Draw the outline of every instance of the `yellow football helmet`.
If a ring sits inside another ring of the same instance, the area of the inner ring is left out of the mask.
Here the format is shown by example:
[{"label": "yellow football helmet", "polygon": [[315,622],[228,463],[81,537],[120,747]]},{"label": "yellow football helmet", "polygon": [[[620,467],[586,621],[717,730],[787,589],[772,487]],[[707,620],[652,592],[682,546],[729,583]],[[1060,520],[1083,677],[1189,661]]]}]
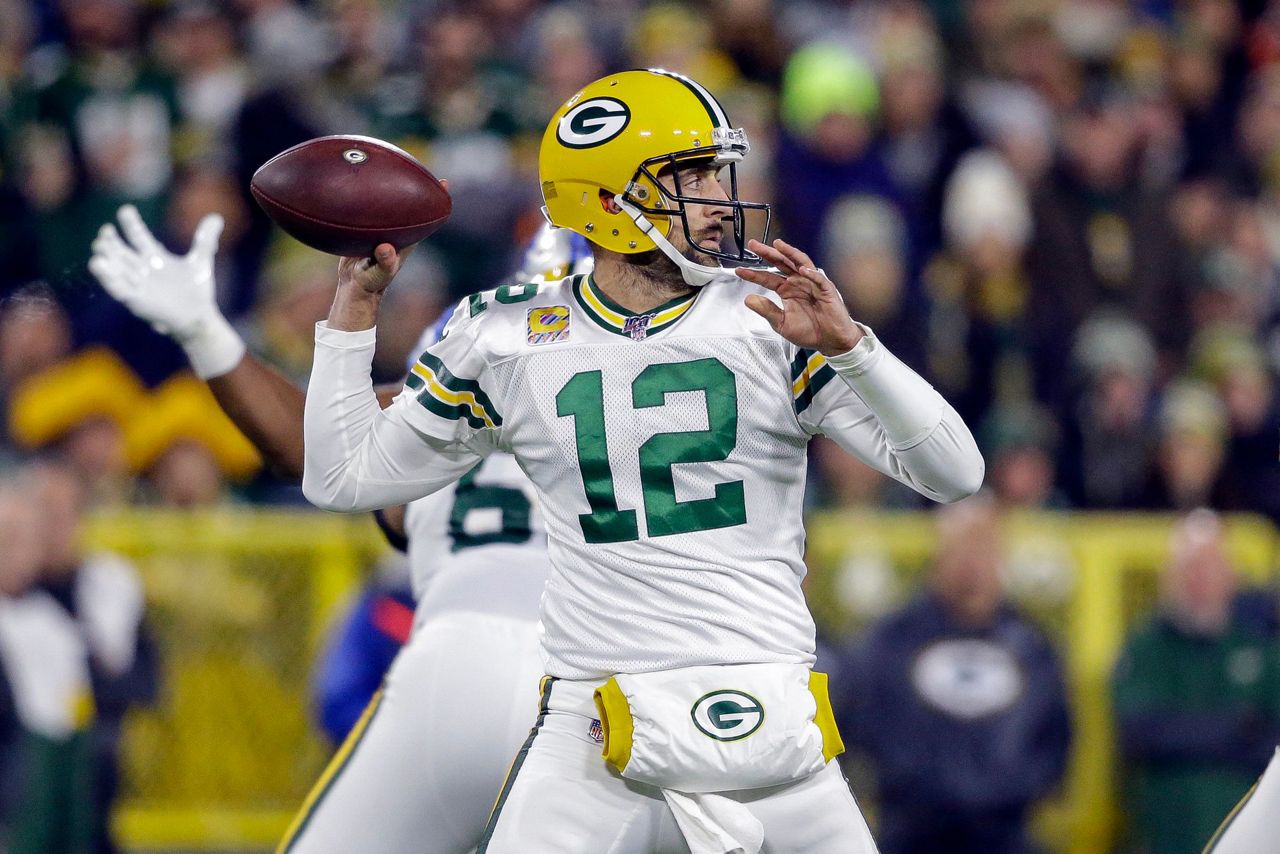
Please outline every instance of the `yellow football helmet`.
[{"label": "yellow football helmet", "polygon": [[[738,200],[736,164],[751,150],[744,130],[732,128],[722,107],[708,91],[687,77],[660,69],[624,71],[596,80],[569,99],[553,116],[545,132],[540,150],[539,167],[546,219],[553,225],[571,230],[608,250],[629,255],[661,248],[657,239],[669,235],[675,219],[682,222],[688,242],[704,253],[732,262],[754,264],[761,258],[746,250],[744,210],[762,210],[765,218],[763,240],[768,237],[769,205]],[[723,251],[720,247],[694,243],[684,211],[686,204],[711,204],[730,207],[735,251]],[[710,162],[729,168],[728,202],[682,195],[680,190],[679,169]],[[621,198],[633,211],[610,212],[602,206],[601,191]],[[667,167],[675,173],[675,193],[657,180],[657,173]]]}]

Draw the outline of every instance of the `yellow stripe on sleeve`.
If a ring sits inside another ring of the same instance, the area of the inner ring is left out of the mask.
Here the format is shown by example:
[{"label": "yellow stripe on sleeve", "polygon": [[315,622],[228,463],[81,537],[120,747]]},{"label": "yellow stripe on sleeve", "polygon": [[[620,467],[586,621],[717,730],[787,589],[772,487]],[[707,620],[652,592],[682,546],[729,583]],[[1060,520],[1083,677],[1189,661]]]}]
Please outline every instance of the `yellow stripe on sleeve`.
[{"label": "yellow stripe on sleeve", "polygon": [[419,362],[413,365],[412,372],[424,381],[432,396],[443,403],[453,406],[462,405],[468,407],[474,416],[481,419],[491,428],[496,428],[495,423],[487,411],[476,399],[473,393],[464,391],[460,392],[449,389],[441,383],[430,369]]},{"label": "yellow stripe on sleeve", "polygon": [[820,353],[815,352],[810,358],[806,365],[805,369],[802,373],[792,384],[793,397],[798,397],[807,387],[813,374],[820,370],[822,366],[826,364],[826,358]]}]

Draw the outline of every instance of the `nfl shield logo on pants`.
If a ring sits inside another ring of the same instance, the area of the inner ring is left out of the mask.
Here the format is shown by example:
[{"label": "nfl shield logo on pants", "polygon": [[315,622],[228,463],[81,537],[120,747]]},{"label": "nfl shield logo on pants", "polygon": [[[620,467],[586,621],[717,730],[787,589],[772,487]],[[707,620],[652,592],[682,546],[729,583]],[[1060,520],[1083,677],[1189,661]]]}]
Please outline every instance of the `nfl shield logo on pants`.
[{"label": "nfl shield logo on pants", "polygon": [[593,741],[599,744],[603,744],[604,736],[601,721],[597,719],[592,719],[590,727],[589,734]]}]

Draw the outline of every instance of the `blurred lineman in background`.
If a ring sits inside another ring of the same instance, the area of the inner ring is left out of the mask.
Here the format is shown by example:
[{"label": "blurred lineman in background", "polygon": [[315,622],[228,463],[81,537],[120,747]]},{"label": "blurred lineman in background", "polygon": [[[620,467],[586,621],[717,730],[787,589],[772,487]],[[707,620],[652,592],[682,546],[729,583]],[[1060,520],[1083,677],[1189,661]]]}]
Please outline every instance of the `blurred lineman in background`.
[{"label": "blurred lineman in background", "polygon": [[[1161,579],[1161,613],[1133,631],[1114,673],[1114,700],[1121,749],[1129,766],[1128,810],[1135,849],[1172,854],[1197,853],[1270,759],[1280,737],[1280,649],[1274,640],[1238,618],[1234,607],[1239,584],[1228,555],[1221,522],[1210,511],[1198,510],[1183,518],[1171,539],[1169,560]],[[1238,852],[1271,850],[1276,838],[1273,834],[1268,845]]]},{"label": "blurred lineman in background", "polygon": [[[495,454],[473,468],[454,486],[381,516],[383,527],[406,539],[417,606],[409,644],[397,655],[379,691],[356,722],[279,847],[282,854],[336,854],[414,851],[459,854],[475,847],[509,764],[535,719],[537,697],[532,688],[544,671],[537,645],[538,606],[548,570],[544,529],[530,484],[509,456]],[[201,223],[189,254],[178,258],[160,246],[132,207],[123,207],[118,217],[131,246],[108,223],[95,243],[91,268],[108,290],[138,315],[181,344],[197,374],[206,381],[225,410],[280,472],[297,477],[303,470],[303,392],[251,353],[216,307],[213,265],[222,217],[211,214]],[[582,242],[569,232],[540,232],[526,256],[527,279],[537,282],[591,269]],[[425,330],[419,351],[436,341],[440,328]],[[345,729],[350,722],[340,714],[329,731]],[[399,388],[380,394],[384,406]]]},{"label": "blurred lineman in background", "polygon": [[1004,598],[1000,575],[1003,550],[998,509],[993,499],[982,495],[939,511],[937,557],[927,590],[897,614],[890,615],[868,631],[848,665],[842,728],[848,740],[869,755],[879,784],[878,838],[883,854],[1021,854],[1032,850],[1024,832],[1029,809],[1062,782],[1071,735],[1062,664],[1048,639]]},{"label": "blurred lineman in background", "polygon": [[[316,665],[313,680],[313,704],[317,719],[333,745],[340,745],[359,721],[364,710],[377,692],[396,657],[411,637],[415,615],[415,600],[403,554],[397,553],[381,562],[373,577],[360,592],[357,600],[329,631],[326,646]],[[403,536],[392,533],[387,538],[397,537],[391,544],[403,551]]]}]

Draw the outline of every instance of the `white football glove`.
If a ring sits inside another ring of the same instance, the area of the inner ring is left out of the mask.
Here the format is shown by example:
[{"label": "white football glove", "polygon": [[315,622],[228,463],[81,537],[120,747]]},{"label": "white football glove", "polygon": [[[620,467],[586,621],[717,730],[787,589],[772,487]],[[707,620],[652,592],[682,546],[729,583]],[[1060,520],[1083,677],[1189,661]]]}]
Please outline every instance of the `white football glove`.
[{"label": "white football glove", "polygon": [[205,380],[227,373],[239,363],[245,352],[245,344],[221,313],[216,302],[213,262],[224,221],[221,215],[211,212],[198,223],[189,253],[180,257],[166,250],[147,228],[135,206],[124,204],[117,214],[128,243],[111,223],[104,224],[92,244],[92,255],[88,267],[107,292],[162,334],[169,336],[182,346],[196,374]]}]

